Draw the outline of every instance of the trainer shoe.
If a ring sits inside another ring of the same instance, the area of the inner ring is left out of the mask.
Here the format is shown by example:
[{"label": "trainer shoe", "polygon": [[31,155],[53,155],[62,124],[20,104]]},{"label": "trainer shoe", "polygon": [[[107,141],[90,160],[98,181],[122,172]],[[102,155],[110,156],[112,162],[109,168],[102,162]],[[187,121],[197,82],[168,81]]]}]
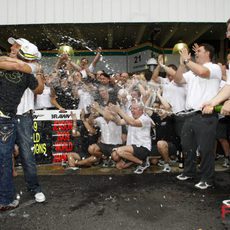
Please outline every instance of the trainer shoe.
[{"label": "trainer shoe", "polygon": [[163,169],[162,172],[169,172],[167,173],[171,172],[171,166],[170,168],[169,164],[165,164]]},{"label": "trainer shoe", "polygon": [[150,165],[149,157],[147,157],[145,162],[144,162],[140,165],[138,165],[134,172],[134,173],[138,174],[142,174],[144,171],[146,169],[151,166]]},{"label": "trainer shoe", "polygon": [[200,181],[199,183],[195,184],[195,187],[203,190],[208,188],[209,187],[214,186],[212,184],[208,184],[208,183],[204,181]]},{"label": "trainer shoe", "polygon": [[143,168],[140,164],[139,167],[138,165],[134,172],[136,174],[142,174],[144,171],[145,170],[144,167]]},{"label": "trainer shoe", "polygon": [[45,195],[41,192],[37,192],[39,193],[36,193],[34,197],[35,197],[35,201],[39,203],[41,203],[45,201],[46,199]]},{"label": "trainer shoe", "polygon": [[165,163],[164,160],[159,160],[157,164],[158,166],[163,167]]},{"label": "trainer shoe", "polygon": [[18,207],[19,205],[19,200],[15,199],[16,200],[12,200],[14,201],[7,205],[1,205],[0,203],[0,211],[5,211],[12,210]]},{"label": "trainer shoe", "polygon": [[189,177],[185,175],[183,173],[175,177],[179,180],[184,181],[192,178],[193,177]]},{"label": "trainer shoe", "polygon": [[226,168],[229,168],[230,166],[229,159],[226,157],[224,160],[224,164],[222,166]]}]

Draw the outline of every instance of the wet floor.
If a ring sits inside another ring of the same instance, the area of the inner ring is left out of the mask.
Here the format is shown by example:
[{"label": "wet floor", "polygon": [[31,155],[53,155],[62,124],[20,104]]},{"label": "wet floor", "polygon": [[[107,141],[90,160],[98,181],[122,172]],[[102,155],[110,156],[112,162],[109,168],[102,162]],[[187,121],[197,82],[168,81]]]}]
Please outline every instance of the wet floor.
[{"label": "wet floor", "polygon": [[[53,173],[43,175],[39,170],[39,179],[47,198],[46,202],[42,204],[35,203],[26,191],[23,176],[19,176],[15,178],[17,188],[21,195],[21,203],[18,209],[8,212],[0,213],[0,229],[3,230],[45,229],[50,230],[68,229],[87,230],[143,230],[162,230],[173,229],[177,230],[181,229],[186,230],[204,230],[211,229],[215,230],[230,229],[230,214],[227,214],[224,220],[221,219],[221,204],[222,200],[230,198],[230,174],[229,170],[216,172],[216,186],[205,191],[198,190],[194,188],[194,184],[198,179],[186,182],[177,181],[175,177],[179,172],[167,173],[157,173],[153,167],[141,175],[134,175],[129,171],[123,172],[104,169],[100,169],[94,168],[94,174],[90,173],[89,169],[83,169],[74,171],[63,169],[60,165],[56,165],[56,171],[59,171],[58,176]],[[95,175],[95,171],[100,172]]]}]

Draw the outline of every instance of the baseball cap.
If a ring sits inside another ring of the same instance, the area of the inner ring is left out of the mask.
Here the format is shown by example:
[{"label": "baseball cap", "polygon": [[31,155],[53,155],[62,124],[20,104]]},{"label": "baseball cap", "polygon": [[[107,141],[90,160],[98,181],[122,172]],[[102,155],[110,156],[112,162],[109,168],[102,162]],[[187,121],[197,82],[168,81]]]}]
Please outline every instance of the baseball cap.
[{"label": "baseball cap", "polygon": [[10,37],[9,39],[8,37],[8,42],[11,44],[18,43],[16,44],[22,45],[27,43],[31,43],[29,41],[23,38],[16,39],[12,37]]},{"label": "baseball cap", "polygon": [[22,58],[22,59],[29,60],[37,60],[41,59],[41,54],[38,50],[37,46],[29,42],[30,43],[26,43],[22,45],[21,46],[21,47],[18,53],[18,56]]}]

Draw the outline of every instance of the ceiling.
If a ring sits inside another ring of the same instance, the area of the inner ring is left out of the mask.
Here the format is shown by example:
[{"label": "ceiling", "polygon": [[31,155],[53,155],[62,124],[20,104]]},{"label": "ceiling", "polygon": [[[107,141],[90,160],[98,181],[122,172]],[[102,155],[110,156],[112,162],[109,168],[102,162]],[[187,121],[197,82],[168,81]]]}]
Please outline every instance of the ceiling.
[{"label": "ceiling", "polygon": [[16,38],[23,37],[36,44],[41,51],[48,51],[57,49],[61,43],[67,43],[77,50],[86,50],[95,49],[100,46],[103,49],[126,49],[146,42],[150,42],[155,45],[162,48],[171,48],[180,40],[187,43],[190,47],[195,42],[199,43],[203,42],[207,42],[215,46],[218,52],[220,48],[220,41],[224,41],[224,47],[222,46],[225,50],[230,47],[229,42],[225,39],[226,23],[104,23],[102,24],[54,24],[32,25],[14,25],[0,26],[0,48],[3,52],[9,50],[10,45],[7,42],[8,37],[14,37]]}]

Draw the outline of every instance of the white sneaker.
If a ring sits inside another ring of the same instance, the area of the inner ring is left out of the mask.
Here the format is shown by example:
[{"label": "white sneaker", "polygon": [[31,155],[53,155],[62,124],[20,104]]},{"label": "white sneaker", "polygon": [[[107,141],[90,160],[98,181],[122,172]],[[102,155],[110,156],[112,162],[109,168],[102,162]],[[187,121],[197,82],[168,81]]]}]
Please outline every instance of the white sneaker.
[{"label": "white sneaker", "polygon": [[169,172],[167,173],[171,172],[171,167],[167,164],[165,164],[163,169],[162,172]]},{"label": "white sneaker", "polygon": [[226,168],[229,168],[230,166],[229,159],[227,158],[224,159],[224,164],[222,166]]},{"label": "white sneaker", "polygon": [[35,197],[35,201],[41,203],[45,201],[46,199],[45,195],[41,192],[37,192],[39,193],[36,193],[34,197]]},{"label": "white sneaker", "polygon": [[208,183],[204,181],[200,181],[199,183],[195,184],[195,187],[203,190],[209,188],[207,187],[212,187],[213,185],[212,184],[208,184]]}]

